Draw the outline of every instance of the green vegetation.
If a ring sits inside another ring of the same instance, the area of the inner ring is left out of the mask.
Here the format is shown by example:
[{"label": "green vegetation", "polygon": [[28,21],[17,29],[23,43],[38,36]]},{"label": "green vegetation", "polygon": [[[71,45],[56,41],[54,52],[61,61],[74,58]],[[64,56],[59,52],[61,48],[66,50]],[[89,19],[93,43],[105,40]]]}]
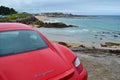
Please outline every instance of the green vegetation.
[{"label": "green vegetation", "polygon": [[17,13],[17,11],[16,11],[12,8],[7,7],[3,6],[0,6],[0,15],[8,15]]},{"label": "green vegetation", "polygon": [[11,21],[13,21],[19,19],[25,18],[29,16],[30,16],[32,15],[24,12],[25,13],[17,13],[17,11],[16,11],[12,8],[7,7],[3,6],[0,6],[0,15],[3,17],[0,17],[0,22]]},{"label": "green vegetation", "polygon": [[0,21],[9,21],[18,19],[25,18],[29,16],[31,16],[31,14],[25,13],[19,13],[15,14],[7,15],[6,17],[2,18],[0,18]]},{"label": "green vegetation", "polygon": [[17,14],[8,15],[6,18],[10,20],[20,19],[21,18],[25,18],[29,16],[31,16],[31,14],[24,13],[26,14],[21,13],[17,13]]}]

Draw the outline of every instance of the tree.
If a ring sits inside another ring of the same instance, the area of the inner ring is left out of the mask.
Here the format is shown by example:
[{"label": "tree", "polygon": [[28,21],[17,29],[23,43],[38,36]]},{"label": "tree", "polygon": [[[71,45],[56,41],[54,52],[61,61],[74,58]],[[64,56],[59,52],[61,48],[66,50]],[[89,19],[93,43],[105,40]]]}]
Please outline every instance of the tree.
[{"label": "tree", "polygon": [[17,11],[16,11],[12,8],[7,7],[3,6],[0,6],[0,15],[8,15],[17,13]]}]

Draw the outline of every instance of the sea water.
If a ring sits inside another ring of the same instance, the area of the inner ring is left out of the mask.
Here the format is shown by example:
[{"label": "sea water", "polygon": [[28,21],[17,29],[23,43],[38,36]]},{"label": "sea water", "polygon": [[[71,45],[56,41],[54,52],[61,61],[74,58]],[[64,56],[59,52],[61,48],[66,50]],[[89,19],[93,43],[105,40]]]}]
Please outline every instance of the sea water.
[{"label": "sea water", "polygon": [[96,44],[101,44],[107,42],[118,42],[119,44],[120,40],[120,16],[90,16],[86,17],[82,17],[66,18],[54,18],[49,21],[56,22],[61,22],[65,23],[69,25],[74,25],[78,27],[61,28],[40,28],[39,30],[51,40],[62,41],[72,42],[77,43],[86,43],[91,45]]}]

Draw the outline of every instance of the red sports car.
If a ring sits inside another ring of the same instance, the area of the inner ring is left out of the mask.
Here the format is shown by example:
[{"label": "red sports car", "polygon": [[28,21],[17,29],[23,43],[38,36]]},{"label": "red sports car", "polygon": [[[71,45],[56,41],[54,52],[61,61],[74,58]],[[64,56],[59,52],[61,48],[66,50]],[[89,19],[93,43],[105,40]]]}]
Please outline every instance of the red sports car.
[{"label": "red sports car", "polygon": [[87,72],[85,68],[84,68],[75,54],[70,50],[64,46],[61,45],[56,43],[52,43],[42,34],[37,30],[27,25],[18,23],[0,23],[0,80],[87,80]]}]

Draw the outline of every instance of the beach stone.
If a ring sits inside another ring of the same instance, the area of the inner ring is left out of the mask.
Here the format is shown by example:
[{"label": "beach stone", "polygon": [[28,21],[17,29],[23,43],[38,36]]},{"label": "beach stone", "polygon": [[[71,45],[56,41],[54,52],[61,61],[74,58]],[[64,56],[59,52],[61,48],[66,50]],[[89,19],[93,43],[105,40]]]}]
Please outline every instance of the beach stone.
[{"label": "beach stone", "polygon": [[102,40],[102,38],[99,39]]},{"label": "beach stone", "polygon": [[118,35],[114,35],[114,37],[118,37]]},{"label": "beach stone", "polygon": [[105,44],[100,44],[102,48],[103,47],[107,47],[107,45]]},{"label": "beach stone", "polygon": [[64,23],[60,22],[56,22],[58,23],[44,23],[44,27],[51,28],[60,28],[73,27],[78,27],[74,25],[68,25]]},{"label": "beach stone", "polygon": [[117,56],[120,58],[120,55]]},{"label": "beach stone", "polygon": [[75,47],[73,48],[69,48],[73,51],[84,51],[88,49],[81,47]]},{"label": "beach stone", "polygon": [[83,45],[79,45],[79,47],[85,48],[85,46]]},{"label": "beach stone", "polygon": [[99,35],[94,35],[97,36]]},{"label": "beach stone", "polygon": [[108,55],[102,54],[90,54],[90,56],[97,57],[106,57]]},{"label": "beach stone", "polygon": [[117,34],[120,35],[120,33]]},{"label": "beach stone", "polygon": [[120,55],[120,50],[109,50],[109,53],[114,53],[112,54]]},{"label": "beach stone", "polygon": [[59,42],[57,43],[63,45],[67,47],[71,47],[71,46],[64,42]]}]

